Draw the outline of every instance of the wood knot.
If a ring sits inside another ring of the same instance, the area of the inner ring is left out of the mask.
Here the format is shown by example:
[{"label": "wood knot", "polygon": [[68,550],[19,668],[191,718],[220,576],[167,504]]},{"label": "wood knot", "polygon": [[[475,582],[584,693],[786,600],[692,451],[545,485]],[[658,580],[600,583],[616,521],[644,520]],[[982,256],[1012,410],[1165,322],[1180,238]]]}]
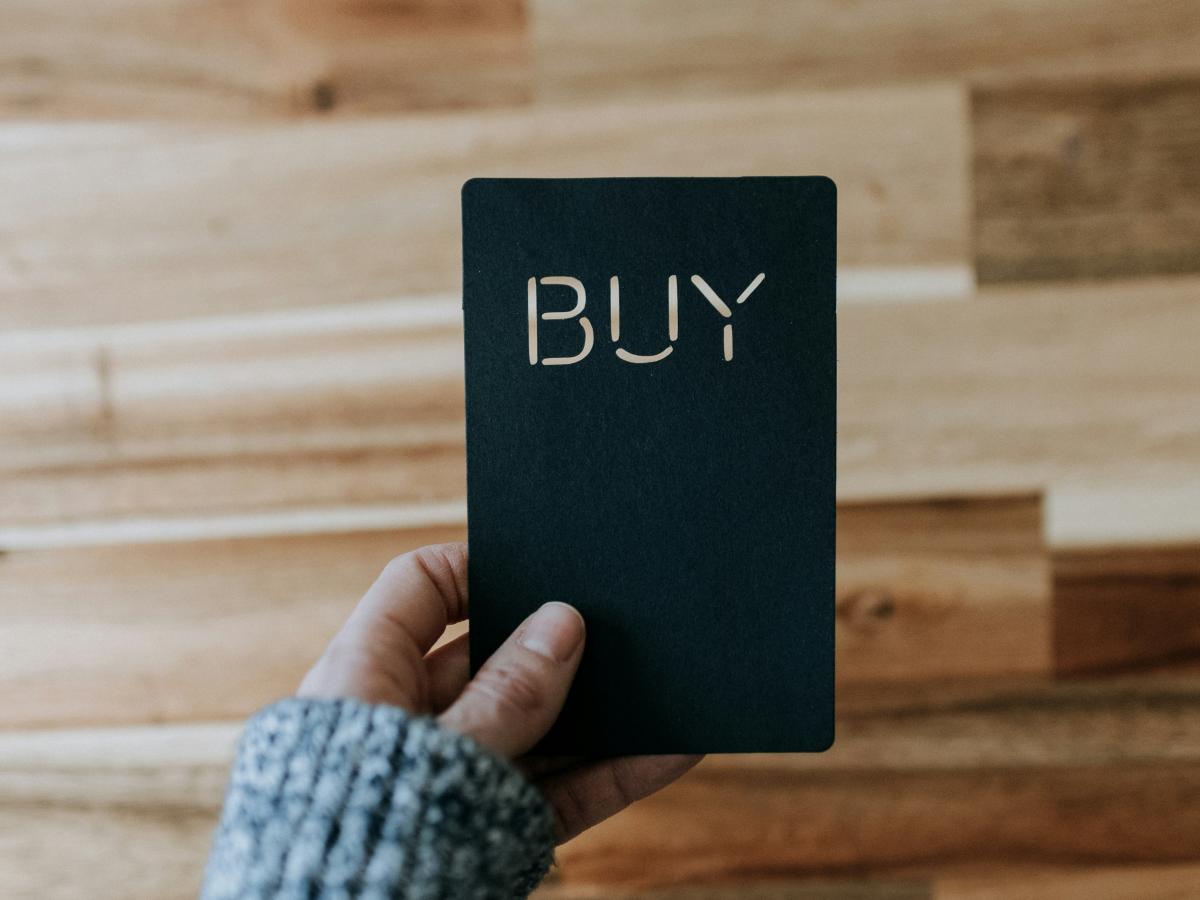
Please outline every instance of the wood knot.
[{"label": "wood knot", "polygon": [[896,603],[892,593],[878,588],[865,588],[847,594],[837,605],[837,617],[849,627],[859,630],[867,630],[892,617],[896,609]]},{"label": "wood knot", "polygon": [[311,87],[311,101],[314,109],[320,112],[327,112],[333,110],[338,101],[336,88],[329,79],[319,79]]}]

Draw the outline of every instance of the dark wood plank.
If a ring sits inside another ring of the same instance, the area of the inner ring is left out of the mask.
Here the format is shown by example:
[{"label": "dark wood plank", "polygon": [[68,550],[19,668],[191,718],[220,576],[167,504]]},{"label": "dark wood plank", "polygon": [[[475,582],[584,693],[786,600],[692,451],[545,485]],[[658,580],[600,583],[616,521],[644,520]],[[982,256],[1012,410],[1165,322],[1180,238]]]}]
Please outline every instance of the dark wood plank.
[{"label": "dark wood plank", "polygon": [[731,772],[703,766],[674,785],[566,845],[559,853],[567,879],[582,883],[665,883],[726,877],[903,871],[916,874],[967,862],[996,865],[1089,865],[1118,862],[1194,862],[1200,835],[1200,763],[1092,765],[1081,762],[1070,766],[1028,769],[1001,768],[924,771],[797,772],[765,767]]},{"label": "dark wood plank", "polygon": [[980,282],[1146,275],[1200,271],[1200,77],[1178,77],[1161,79],[1079,80],[977,86],[972,95],[974,208],[976,269]]},{"label": "dark wood plank", "polygon": [[529,95],[531,75],[522,0],[418,0],[401,3],[250,0],[232,5],[215,0],[126,0],[117,4],[80,4],[62,0],[9,0],[0,11],[0,116],[142,117],[273,116],[489,106],[524,102]]},{"label": "dark wood plank", "polygon": [[632,889],[617,887],[574,886],[560,882],[553,871],[545,884],[532,895],[533,900],[933,900],[932,885],[918,880],[871,880],[852,878],[843,880],[811,879],[802,881],[773,879],[731,879],[726,882],[667,888]]},{"label": "dark wood plank", "polygon": [[1196,892],[1196,886],[1200,881],[1200,864],[1154,866],[1102,866],[1043,868],[1015,867],[991,867],[975,872],[939,877],[935,889],[935,900],[1098,900],[1189,900]]},{"label": "dark wood plank", "polygon": [[566,880],[578,884],[663,884],[736,878],[828,874],[895,873],[934,878],[961,868],[1093,867],[1104,864],[1195,863],[1200,817],[1192,807],[1200,795],[1200,682],[1193,678],[1107,679],[1066,684],[1038,683],[974,696],[943,685],[891,697],[886,705],[866,691],[843,691],[839,696],[838,737],[827,754],[710,757],[682,781],[567,845],[560,854]]},{"label": "dark wood plank", "polygon": [[1054,664],[1060,674],[1073,675],[1183,667],[1194,668],[1200,661],[1200,543],[1173,546],[1105,547],[1054,551],[1053,556]]}]

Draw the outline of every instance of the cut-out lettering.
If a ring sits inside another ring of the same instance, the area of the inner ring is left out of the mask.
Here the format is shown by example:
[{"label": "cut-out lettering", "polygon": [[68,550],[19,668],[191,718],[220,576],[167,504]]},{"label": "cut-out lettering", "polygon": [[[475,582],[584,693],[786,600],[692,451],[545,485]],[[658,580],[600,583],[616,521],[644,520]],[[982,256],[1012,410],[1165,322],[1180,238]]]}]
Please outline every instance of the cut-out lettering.
[{"label": "cut-out lettering", "polygon": [[[693,275],[691,280],[713,307],[725,318],[732,318],[732,312],[730,308],[723,300],[700,275]],[[733,357],[733,337],[732,324],[726,324],[723,329],[723,356],[726,361],[731,361]],[[744,303],[765,278],[765,273],[759,273],[741,293],[736,299],[735,304],[739,305]]]},{"label": "cut-out lettering", "polygon": [[[620,287],[618,275],[610,277],[610,329],[613,342],[618,342],[620,333]],[[667,357],[674,350],[671,342],[664,349],[652,355],[644,355],[636,354],[619,347],[615,351],[617,357],[626,362],[637,364],[655,363]],[[668,325],[669,341],[673,341],[677,333],[678,306],[676,277],[671,275],[668,286]]]},{"label": "cut-out lettering", "polygon": [[[532,277],[527,281],[528,325],[528,357],[531,365],[569,365],[582,361],[593,349],[595,336],[590,320],[583,313],[586,307],[586,291],[582,282],[573,276],[545,276],[540,278]],[[569,320],[577,318],[584,335],[581,351],[573,356],[539,358],[538,339],[539,321]],[[673,274],[667,278],[668,344],[655,354],[638,354],[618,346],[614,354],[625,363],[646,364],[659,362],[670,355],[679,336],[679,309],[678,276]],[[698,274],[693,274],[690,280],[704,298],[726,322],[722,329],[722,351],[725,362],[733,360],[733,308]],[[570,310],[538,313],[538,284],[569,287],[575,292],[576,303]],[[614,275],[609,278],[609,330],[612,343],[617,345],[621,339],[621,294],[619,277]],[[765,279],[765,273],[758,273],[734,300],[733,306],[744,304]]]},{"label": "cut-out lettering", "polygon": [[[582,348],[578,354],[568,357],[548,357],[540,361],[545,366],[574,364],[581,361],[590,353],[594,343],[594,336],[592,326],[588,318],[582,315],[586,305],[586,292],[582,282],[572,276],[545,276],[540,279],[540,284],[566,286],[572,288],[576,295],[576,303],[571,309],[564,311],[550,311],[541,313],[540,318],[547,321],[558,320],[568,320],[578,316],[580,325],[584,333],[584,340]],[[528,342],[529,363],[536,366],[539,362],[538,339],[538,278],[529,278],[527,286],[528,320],[529,337]]]}]

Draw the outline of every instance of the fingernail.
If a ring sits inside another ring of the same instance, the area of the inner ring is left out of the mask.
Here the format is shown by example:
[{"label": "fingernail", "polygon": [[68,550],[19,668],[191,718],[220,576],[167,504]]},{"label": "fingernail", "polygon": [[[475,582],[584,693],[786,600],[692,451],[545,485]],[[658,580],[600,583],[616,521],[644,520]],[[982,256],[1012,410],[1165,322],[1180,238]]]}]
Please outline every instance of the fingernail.
[{"label": "fingernail", "polygon": [[539,608],[525,623],[519,639],[522,646],[540,655],[562,662],[568,660],[575,652],[584,637],[584,625],[582,617],[574,608],[564,603],[550,602]]}]

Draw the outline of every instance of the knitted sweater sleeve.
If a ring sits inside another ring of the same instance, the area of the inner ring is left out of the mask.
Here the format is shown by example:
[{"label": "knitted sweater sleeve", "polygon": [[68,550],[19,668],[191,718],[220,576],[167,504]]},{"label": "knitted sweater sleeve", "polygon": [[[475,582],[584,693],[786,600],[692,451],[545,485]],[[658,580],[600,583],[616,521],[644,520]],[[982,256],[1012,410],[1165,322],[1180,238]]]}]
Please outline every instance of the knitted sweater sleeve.
[{"label": "knitted sweater sleeve", "polygon": [[431,719],[411,715],[397,708],[354,701],[288,699],[266,708],[250,720],[241,740],[204,880],[202,900],[257,898],[405,898],[426,900],[524,897],[539,883],[553,861],[553,818],[544,798],[511,764],[489,753],[469,738],[440,729]]}]

